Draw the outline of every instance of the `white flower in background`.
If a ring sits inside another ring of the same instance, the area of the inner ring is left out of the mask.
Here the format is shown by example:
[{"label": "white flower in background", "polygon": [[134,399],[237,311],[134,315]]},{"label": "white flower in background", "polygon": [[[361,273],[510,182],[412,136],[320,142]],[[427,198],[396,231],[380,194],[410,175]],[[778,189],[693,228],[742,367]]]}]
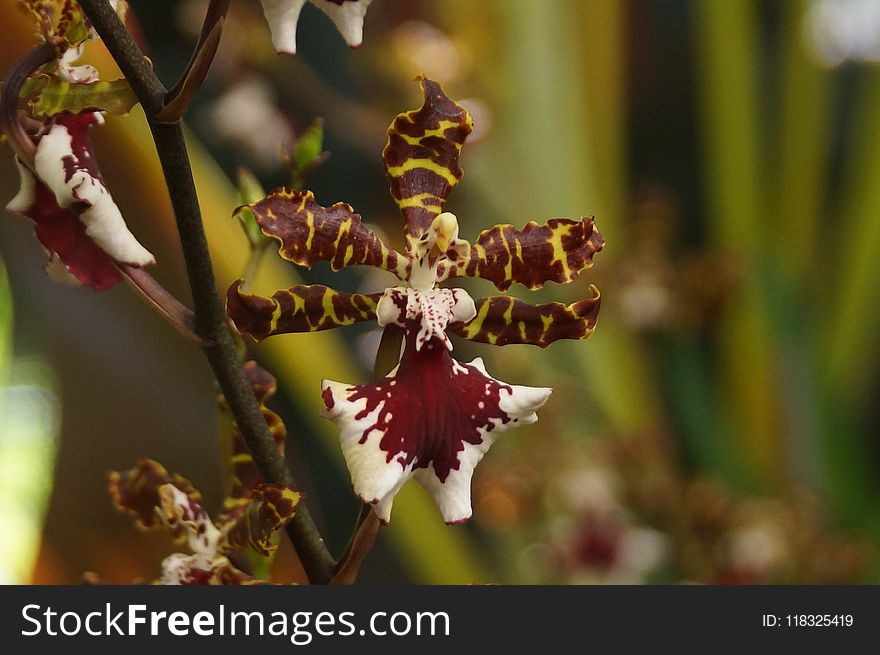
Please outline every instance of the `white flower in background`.
[{"label": "white flower in background", "polygon": [[[296,54],[296,32],[299,15],[307,0],[261,0],[264,12],[272,34],[273,43],[278,53]],[[364,16],[372,0],[308,0],[326,14],[334,23],[348,45],[352,47],[358,47],[362,44]]]},{"label": "white flower in background", "polygon": [[852,61],[873,62],[880,61],[880,0],[814,0],[807,13],[804,25],[804,35],[810,48],[822,64],[831,67],[837,66],[848,60]]}]

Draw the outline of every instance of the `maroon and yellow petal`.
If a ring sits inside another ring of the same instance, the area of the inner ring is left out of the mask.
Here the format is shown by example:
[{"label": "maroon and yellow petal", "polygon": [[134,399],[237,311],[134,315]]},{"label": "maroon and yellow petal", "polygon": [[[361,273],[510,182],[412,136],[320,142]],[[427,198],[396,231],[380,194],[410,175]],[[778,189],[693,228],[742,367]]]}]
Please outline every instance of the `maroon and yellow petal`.
[{"label": "maroon and yellow petal", "polygon": [[560,339],[586,339],[592,334],[597,321],[600,304],[600,294],[596,286],[590,286],[592,297],[567,305],[557,302],[533,305],[509,296],[495,296],[483,298],[475,302],[476,316],[467,323],[451,323],[447,330],[470,340],[501,346],[511,344],[532,344],[543,348]]},{"label": "maroon and yellow petal", "polygon": [[224,508],[224,515],[235,519],[223,526],[223,538],[220,546],[220,550],[252,548],[264,556],[270,556],[277,546],[277,542],[272,539],[273,535],[293,519],[297,505],[301,499],[301,493],[292,487],[274,484],[262,484],[253,489],[249,499],[245,501],[229,498]]},{"label": "maroon and yellow petal", "polygon": [[323,285],[297,285],[286,290],[279,290],[269,298],[246,293],[241,290],[242,280],[232,284],[227,294],[227,313],[240,333],[249,335],[258,340],[278,334],[320,331],[376,318],[376,306],[383,293],[369,294],[353,294],[337,291]]},{"label": "maroon and yellow petal", "polygon": [[481,233],[472,245],[468,259],[438,267],[438,280],[466,276],[491,280],[500,291],[505,291],[514,283],[520,283],[531,289],[539,288],[548,281],[566,283],[576,279],[580,271],[591,266],[594,255],[604,247],[604,239],[595,226],[593,216],[579,220],[565,219],[552,219],[544,224],[529,222],[520,230],[509,224],[497,225]]},{"label": "maroon and yellow petal", "polygon": [[[248,501],[252,490],[261,483],[261,478],[241,433],[233,421],[228,451],[228,499]],[[275,394],[277,387],[276,379],[255,361],[249,361],[244,364],[244,371],[253,388],[264,418],[280,454],[284,455],[287,432],[286,427],[280,416],[265,404],[268,399]],[[231,422],[232,417],[224,398],[220,397],[221,407]],[[217,524],[223,526],[229,520],[222,512]],[[230,509],[235,503],[228,503]]]},{"label": "maroon and yellow petal", "polygon": [[473,128],[472,118],[465,109],[448,98],[436,82],[423,77],[420,80],[425,102],[420,109],[398,115],[389,128],[389,138],[383,153],[385,168],[391,183],[391,192],[404,216],[408,251],[412,251],[415,243],[430,226],[435,217],[440,214],[450,191],[462,177],[463,173],[459,165],[459,158],[462,146]]},{"label": "maroon and yellow petal", "polygon": [[110,473],[108,487],[115,506],[134,517],[138,526],[145,529],[151,529],[162,525],[156,510],[160,505],[159,489],[164,485],[171,484],[183,493],[192,503],[199,504],[202,497],[187,479],[175,474],[171,475],[160,463],[150,459],[143,459],[132,469],[125,471],[114,471]]},{"label": "maroon and yellow petal", "polygon": [[249,206],[253,213],[263,233],[280,241],[279,254],[287,260],[309,268],[317,261],[329,261],[334,271],[346,266],[359,264],[374,266],[392,272],[404,280],[408,263],[408,259],[388,246],[373,232],[363,225],[360,215],[345,203],[338,203],[326,208],[318,204],[312,192],[308,191],[301,192],[278,188],[262,200]]},{"label": "maroon and yellow petal", "polygon": [[[241,433],[233,422],[228,459],[229,492],[216,522],[217,526],[225,535],[238,524],[248,524],[252,519],[246,516],[259,488],[268,486],[263,484],[258,470]],[[254,391],[264,417],[280,454],[284,455],[287,430],[280,416],[265,405],[266,401],[275,394],[277,387],[276,378],[254,361],[247,361],[244,366],[244,371]],[[221,407],[229,414],[225,400],[221,395]],[[270,490],[269,497],[274,497]]]}]

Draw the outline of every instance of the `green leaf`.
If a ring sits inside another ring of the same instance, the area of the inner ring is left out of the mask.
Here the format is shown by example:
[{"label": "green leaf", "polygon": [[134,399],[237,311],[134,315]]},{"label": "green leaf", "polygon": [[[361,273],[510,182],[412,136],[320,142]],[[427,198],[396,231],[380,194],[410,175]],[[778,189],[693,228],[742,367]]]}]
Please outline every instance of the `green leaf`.
[{"label": "green leaf", "polygon": [[[266,194],[260,183],[250,170],[240,166],[238,170],[238,186],[240,201],[242,206],[254,204],[264,198]],[[260,251],[269,243],[270,239],[263,234],[252,211],[245,206],[237,215],[253,252]]]},{"label": "green leaf", "polygon": [[306,178],[329,157],[329,153],[323,151],[323,144],[324,132],[322,119],[318,118],[311,125],[296,141],[292,154],[285,151],[281,152],[283,162],[291,172],[291,187],[295,190],[300,191],[304,189]]},{"label": "green leaf", "polygon": [[68,82],[57,77],[43,74],[27,80],[22,87],[20,99],[27,111],[35,118],[51,117],[63,113],[79,114],[88,111],[104,111],[115,114],[127,114],[138,101],[127,80],[99,81],[88,84],[80,84]]},{"label": "green leaf", "polygon": [[313,161],[321,157],[323,150],[323,140],[324,136],[323,123],[322,119],[316,119],[312,124],[301,136],[296,142],[293,155],[293,162],[296,171],[300,172],[304,171],[311,165]]}]

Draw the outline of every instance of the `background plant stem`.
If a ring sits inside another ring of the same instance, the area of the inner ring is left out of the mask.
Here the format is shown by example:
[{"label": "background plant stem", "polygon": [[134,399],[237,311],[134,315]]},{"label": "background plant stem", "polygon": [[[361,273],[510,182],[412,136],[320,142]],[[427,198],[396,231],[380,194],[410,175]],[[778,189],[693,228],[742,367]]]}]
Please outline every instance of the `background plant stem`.
[{"label": "background plant stem", "polygon": [[[138,98],[148,118],[175,215],[194,305],[196,332],[204,341],[203,351],[261,475],[267,482],[294,485],[294,480],[269,431],[252,388],[244,373],[226,322],[225,311],[218,295],[181,123],[160,124],[151,120],[163,107],[167,91],[107,0],[80,0],[80,4],[122,71]],[[325,583],[331,578],[335,563],[305,505],[301,504],[287,530],[309,580],[314,583]]]}]

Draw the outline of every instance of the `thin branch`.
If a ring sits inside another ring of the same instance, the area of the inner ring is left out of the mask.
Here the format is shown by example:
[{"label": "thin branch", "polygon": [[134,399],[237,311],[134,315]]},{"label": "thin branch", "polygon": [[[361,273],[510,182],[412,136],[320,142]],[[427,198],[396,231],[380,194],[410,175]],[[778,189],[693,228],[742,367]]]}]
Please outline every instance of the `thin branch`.
[{"label": "thin branch", "polygon": [[[217,290],[181,124],[157,124],[153,119],[163,108],[167,91],[107,0],[80,0],[80,4],[140,100],[148,118],[175,214],[194,304],[196,333],[205,341],[203,350],[262,478],[268,482],[295,485],[294,480],[269,431],[254,392],[242,368]],[[302,504],[286,530],[312,583],[325,583],[331,578],[336,564],[329,552],[306,506]]]},{"label": "thin branch", "polygon": [[251,250],[242,277],[243,281],[241,289],[245,292],[250,292],[258,274],[262,260],[268,251],[268,247],[251,248]]},{"label": "thin branch", "polygon": [[206,77],[217,51],[230,0],[211,0],[205,17],[200,35],[188,65],[178,81],[165,97],[165,107],[154,117],[156,122],[165,122],[172,123],[182,118],[192,99]]},{"label": "thin branch", "polygon": [[2,93],[0,113],[0,129],[6,135],[15,154],[22,163],[29,168],[33,169],[33,161],[36,148],[31,137],[27,134],[18,117],[18,100],[22,86],[30,74],[42,66],[56,59],[57,54],[54,46],[48,42],[44,42],[30,51],[17,61],[5,79]]},{"label": "thin branch", "polygon": [[351,541],[344,555],[340,560],[336,573],[329,583],[335,585],[349,585],[355,582],[363,561],[374,545],[380,525],[380,521],[370,505],[364,504],[359,515]]},{"label": "thin branch", "polygon": [[194,312],[184,305],[161,285],[144,269],[126,264],[117,262],[117,266],[125,276],[127,280],[141,295],[153,307],[179,331],[185,336],[193,339],[200,345],[204,345],[203,340],[195,331],[195,317]]}]

